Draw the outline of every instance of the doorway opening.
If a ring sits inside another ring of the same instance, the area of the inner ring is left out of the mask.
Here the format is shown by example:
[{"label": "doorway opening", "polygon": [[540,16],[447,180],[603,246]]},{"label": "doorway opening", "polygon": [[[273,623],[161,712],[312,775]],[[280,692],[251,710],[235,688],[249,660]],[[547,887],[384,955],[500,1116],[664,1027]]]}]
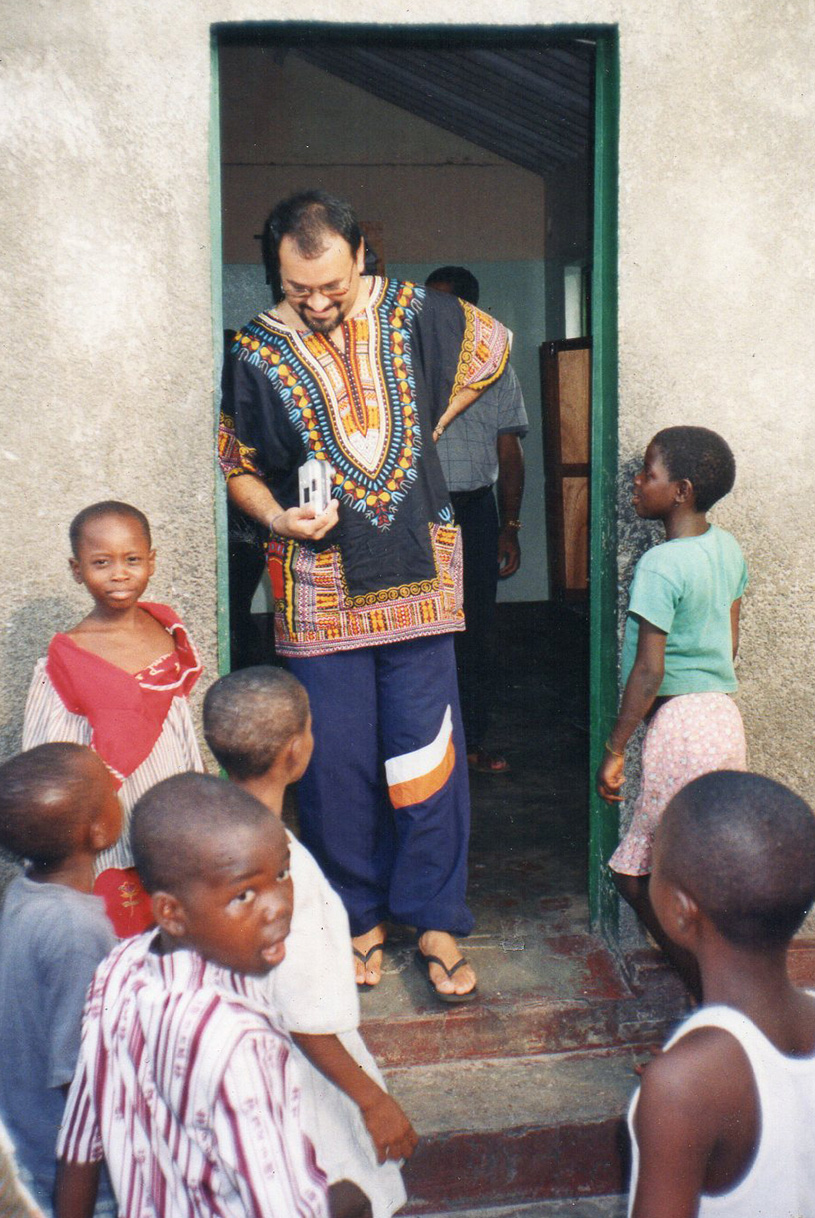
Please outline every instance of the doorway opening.
[{"label": "doorway opening", "polygon": [[[220,148],[220,226],[224,259],[215,272],[222,294],[221,329],[234,329],[270,305],[258,234],[274,201],[297,190],[318,187],[351,199],[385,275],[421,283],[439,265],[464,264],[481,285],[480,305],[513,330],[513,364],[524,392],[531,427],[524,443],[526,469],[521,570],[499,586],[492,738],[513,764],[510,776],[474,775],[474,876],[490,871],[495,852],[512,864],[497,889],[484,888],[484,900],[503,907],[504,940],[513,939],[510,889],[517,880],[536,889],[539,900],[557,900],[565,886],[588,900],[592,918],[613,933],[617,906],[605,885],[603,861],[610,851],[609,826],[591,795],[590,775],[616,693],[615,658],[614,486],[616,471],[616,31],[608,28],[382,28],[285,23],[219,26],[214,32]],[[559,583],[552,516],[558,509],[547,490],[545,459],[548,410],[543,349],[564,340],[576,340],[589,352],[590,458],[583,473],[582,521],[567,520],[584,571],[576,591]],[[252,621],[268,646],[271,596],[262,580],[251,601]]]}]

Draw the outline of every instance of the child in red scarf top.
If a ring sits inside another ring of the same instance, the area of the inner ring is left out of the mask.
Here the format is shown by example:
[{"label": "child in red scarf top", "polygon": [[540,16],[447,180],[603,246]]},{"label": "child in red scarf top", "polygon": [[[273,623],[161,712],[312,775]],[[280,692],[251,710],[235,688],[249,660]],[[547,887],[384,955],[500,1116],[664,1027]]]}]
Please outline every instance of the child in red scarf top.
[{"label": "child in red scarf top", "polygon": [[23,749],[56,740],[90,745],[106,763],[118,785],[125,825],[118,843],[98,857],[94,891],[105,899],[107,913],[119,937],[141,932],[153,922],[149,904],[132,864],[128,829],[131,810],[139,796],[162,779],[187,770],[204,770],[186,697],[202,672],[198,654],[183,624],[168,606],[140,601],[155,567],[148,520],[137,508],[115,501],[104,501],[82,510],[70,524],[72,557],[69,561],[75,580],[86,587],[95,602],[92,610],[73,630],[53,636],[46,658],[37,663],[26,707],[23,734]]}]

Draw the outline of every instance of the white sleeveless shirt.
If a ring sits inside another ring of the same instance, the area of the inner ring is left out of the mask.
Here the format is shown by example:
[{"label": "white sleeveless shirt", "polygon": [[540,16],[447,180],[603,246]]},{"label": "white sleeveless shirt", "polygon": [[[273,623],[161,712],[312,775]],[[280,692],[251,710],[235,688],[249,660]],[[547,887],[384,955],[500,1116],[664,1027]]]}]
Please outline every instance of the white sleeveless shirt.
[{"label": "white sleeveless shirt", "polygon": [[[698,1212],[699,1218],[815,1218],[815,1055],[804,1058],[784,1056],[744,1014],[725,1006],[701,1007],[687,1019],[665,1045],[667,1051],[685,1035],[700,1028],[719,1028],[731,1034],[743,1048],[754,1074],[759,1104],[759,1143],[753,1162],[743,1179],[729,1192],[714,1196],[702,1195]],[[632,1150],[632,1170],[628,1217],[632,1215],[639,1170],[639,1151],[634,1128],[634,1118],[640,1092],[637,1088],[629,1108],[628,1121]]]}]

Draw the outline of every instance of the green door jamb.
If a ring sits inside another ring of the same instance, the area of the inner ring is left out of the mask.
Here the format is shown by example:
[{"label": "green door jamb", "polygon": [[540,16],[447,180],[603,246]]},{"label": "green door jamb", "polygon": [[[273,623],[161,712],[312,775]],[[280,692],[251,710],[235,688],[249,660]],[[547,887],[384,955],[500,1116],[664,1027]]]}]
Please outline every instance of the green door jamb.
[{"label": "green door jamb", "polygon": [[[223,357],[222,248],[221,196],[220,106],[219,97],[219,50],[217,36],[212,31],[210,53],[210,118],[209,151],[211,279],[213,346],[213,398],[215,405],[213,421],[213,443],[218,423],[218,408],[220,400],[220,373]],[[230,670],[230,633],[226,495],[224,481],[216,461],[214,471],[214,494],[217,586],[217,641],[218,671],[221,676]]]},{"label": "green door jamb", "polygon": [[592,453],[590,546],[590,776],[589,906],[592,923],[613,938],[617,934],[618,902],[605,864],[618,840],[617,814],[595,794],[593,777],[616,712],[618,692],[617,669],[617,544],[616,533],[617,433],[617,228],[619,95],[619,51],[617,29],[598,32],[596,48],[594,206],[592,296],[593,332],[592,383]]}]

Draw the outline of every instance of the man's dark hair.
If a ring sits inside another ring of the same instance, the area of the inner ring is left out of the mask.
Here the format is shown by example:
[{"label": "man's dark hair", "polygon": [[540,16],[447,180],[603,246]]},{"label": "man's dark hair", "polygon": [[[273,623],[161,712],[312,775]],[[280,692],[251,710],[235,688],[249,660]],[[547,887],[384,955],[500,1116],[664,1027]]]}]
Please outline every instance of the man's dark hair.
[{"label": "man's dark hair", "polygon": [[103,763],[91,749],[74,743],[46,743],[16,755],[0,766],[0,844],[14,854],[27,859],[38,867],[54,866],[69,857],[76,848],[79,831],[99,809],[93,804],[97,790],[93,776],[103,774]]},{"label": "man's dark hair", "polygon": [[739,946],[769,948],[784,946],[798,930],[815,898],[815,816],[807,803],[784,785],[755,773],[717,770],[688,783],[669,803],[658,831],[659,862],[665,874],[687,891],[726,939]]},{"label": "man's dark hair", "polygon": [[131,505],[120,501],[106,500],[90,505],[79,512],[72,520],[69,527],[69,538],[74,557],[78,557],[78,551],[84,529],[89,524],[103,517],[112,515],[134,520],[143,531],[149,547],[152,545],[150,527],[147,518],[143,512]]},{"label": "man's dark hair", "polygon": [[206,740],[216,759],[230,777],[239,781],[263,775],[271,769],[281,750],[290,739],[304,730],[308,719],[309,705],[306,691],[299,681],[286,671],[269,664],[237,670],[217,680],[206,692],[203,710],[203,727]]},{"label": "man's dark hair", "polygon": [[304,257],[313,258],[321,255],[331,234],[338,235],[346,241],[355,255],[362,240],[362,233],[356,216],[349,202],[322,190],[310,190],[295,194],[279,202],[268,217],[263,234],[263,256],[267,274],[267,282],[279,285],[279,247],[283,237],[289,236]]},{"label": "man's dark hair", "polygon": [[462,266],[448,265],[436,269],[425,279],[425,286],[432,287],[438,283],[448,284],[453,294],[463,300],[475,306],[479,303],[480,287],[477,278],[466,268]]},{"label": "man's dark hair", "polygon": [[659,449],[671,480],[688,479],[693,486],[696,510],[705,513],[732,489],[735,481],[736,468],[734,456],[729,446],[721,436],[708,428],[689,426],[676,426],[664,429],[653,437],[652,444]]},{"label": "man's dark hair", "polygon": [[214,837],[231,835],[237,825],[254,827],[273,822],[284,832],[281,822],[261,803],[246,791],[213,775],[190,772],[173,776],[158,783],[138,800],[133,810],[130,831],[135,867],[148,894],[160,890],[175,894],[181,892],[187,882],[206,879],[211,857],[206,848]]}]

